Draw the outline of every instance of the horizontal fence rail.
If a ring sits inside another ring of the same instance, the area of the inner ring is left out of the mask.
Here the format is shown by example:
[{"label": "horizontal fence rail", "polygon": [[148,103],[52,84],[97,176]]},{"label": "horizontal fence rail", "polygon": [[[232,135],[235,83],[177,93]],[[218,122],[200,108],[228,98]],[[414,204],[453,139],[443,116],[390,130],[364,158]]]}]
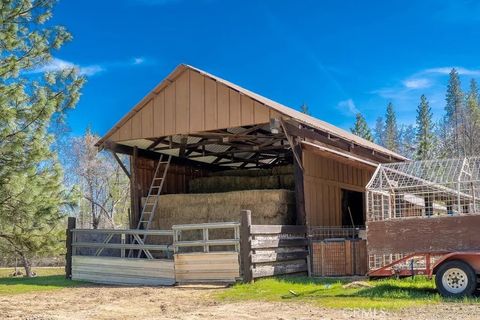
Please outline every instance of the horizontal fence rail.
[{"label": "horizontal fence rail", "polygon": [[[173,244],[174,252],[178,253],[180,248],[184,248],[203,247],[203,252],[207,253],[211,251],[211,247],[228,246],[233,246],[235,250],[222,250],[225,251],[230,251],[239,252],[240,248],[240,237],[239,232],[240,224],[235,222],[222,222],[218,223],[189,224],[177,225],[172,225],[173,235]],[[223,239],[210,239],[210,230],[219,230],[224,229],[233,231],[233,235],[231,238]],[[202,239],[188,240],[182,240],[182,233],[191,232],[196,231],[200,233]]]},{"label": "horizontal fence rail", "polygon": [[[234,222],[222,222],[218,223],[189,224],[179,225],[172,226],[174,237],[173,247],[174,245],[175,273],[177,282],[182,283],[207,282],[235,282],[240,275],[239,258],[240,242],[239,229],[241,224]],[[201,252],[191,250],[202,248]]]},{"label": "horizontal fence rail", "polygon": [[[72,229],[72,241],[71,245],[72,249],[72,255],[82,255],[99,256],[108,249],[115,250],[120,250],[119,257],[124,258],[126,255],[126,250],[137,250],[144,253],[146,258],[151,260],[156,258],[151,251],[156,251],[165,252],[167,256],[172,255],[168,253],[173,251],[173,236],[174,234],[172,230],[146,230],[124,229]],[[168,237],[169,239],[166,244],[152,244],[144,243],[141,237],[146,235]],[[84,249],[83,253],[81,248],[90,249],[96,249],[95,253]],[[112,256],[119,256],[115,254]]]}]

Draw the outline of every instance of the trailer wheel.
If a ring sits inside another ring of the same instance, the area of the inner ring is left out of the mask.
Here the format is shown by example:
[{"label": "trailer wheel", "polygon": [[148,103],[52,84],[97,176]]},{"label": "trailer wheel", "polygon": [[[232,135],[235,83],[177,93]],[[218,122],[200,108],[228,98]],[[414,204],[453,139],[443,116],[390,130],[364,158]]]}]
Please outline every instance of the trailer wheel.
[{"label": "trailer wheel", "polygon": [[470,265],[460,260],[452,260],[441,264],[436,273],[435,277],[435,281],[437,289],[442,296],[449,297],[459,297],[471,295],[475,292],[477,283],[475,272]]}]

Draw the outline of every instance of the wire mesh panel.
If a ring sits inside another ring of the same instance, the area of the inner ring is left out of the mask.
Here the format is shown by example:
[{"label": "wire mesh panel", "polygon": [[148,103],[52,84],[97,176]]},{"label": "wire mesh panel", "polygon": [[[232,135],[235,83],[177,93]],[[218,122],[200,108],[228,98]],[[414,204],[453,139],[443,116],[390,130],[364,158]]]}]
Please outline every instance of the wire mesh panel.
[{"label": "wire mesh panel", "polygon": [[356,239],[361,238],[365,231],[364,227],[354,227],[356,228],[348,227],[332,227],[312,226],[314,227],[309,227],[308,232],[308,237],[312,240],[338,239]]},{"label": "wire mesh panel", "polygon": [[315,226],[308,228],[308,236],[310,243],[311,273],[314,276],[340,276],[365,275],[367,266],[367,262],[366,241],[361,239],[365,237],[365,229],[360,227],[356,228],[348,227],[327,227]]},{"label": "wire mesh panel", "polygon": [[344,240],[339,239],[335,240],[315,240],[311,241],[311,253],[312,265],[311,272],[312,276],[317,276],[321,277],[326,276],[342,276],[365,275],[367,266],[366,241],[364,240]]},{"label": "wire mesh panel", "polygon": [[[372,233],[373,225],[379,223],[373,221],[385,222],[385,225],[391,225],[393,220],[403,220],[402,225],[412,220],[404,220],[411,218],[426,218],[454,216],[460,217],[469,215],[480,214],[480,156],[460,159],[444,159],[384,164],[379,165],[367,187],[367,223],[372,222],[369,229]],[[372,244],[369,248],[368,262],[370,270],[378,269],[395,262],[391,272],[397,272],[396,268],[415,271],[413,270],[425,268],[425,255],[414,256],[415,252],[389,252],[389,254],[372,254]],[[368,238],[373,241],[373,235]],[[421,225],[418,221],[414,225]],[[396,263],[399,259],[403,263]]]},{"label": "wire mesh panel", "polygon": [[384,164],[380,164],[367,187],[367,206],[368,210],[367,221],[373,221],[408,218],[409,217],[425,217],[447,215],[473,214],[480,212],[480,157],[458,159],[445,159]]}]

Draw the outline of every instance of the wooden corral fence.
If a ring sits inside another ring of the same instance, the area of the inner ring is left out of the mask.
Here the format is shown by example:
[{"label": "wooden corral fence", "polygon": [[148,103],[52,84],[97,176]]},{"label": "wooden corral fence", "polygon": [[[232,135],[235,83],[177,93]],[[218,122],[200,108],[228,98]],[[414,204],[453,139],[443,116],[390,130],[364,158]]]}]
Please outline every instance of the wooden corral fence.
[{"label": "wooden corral fence", "polygon": [[[67,234],[66,277],[72,279],[111,284],[156,285],[172,285],[176,283],[201,282],[234,282],[240,278],[240,265],[239,258],[240,246],[239,223],[231,222],[178,225],[172,226],[172,230],[143,230],[75,229],[75,218],[69,218]],[[143,241],[148,235],[148,243]]]},{"label": "wooden corral fence", "polygon": [[283,225],[251,225],[251,212],[248,210],[243,210],[241,216],[241,228],[240,232],[241,242],[241,250],[242,272],[244,282],[251,282],[258,278],[264,277],[298,273],[306,273],[308,270],[308,241],[306,236],[307,230],[305,226]]},{"label": "wooden corral fence", "polygon": [[[71,279],[103,283],[114,284],[149,285],[173,285],[175,281],[174,263],[171,252],[174,250],[172,244],[173,230],[124,230],[102,229],[72,229],[71,246],[72,250],[71,263]],[[170,239],[168,244],[145,244],[140,238],[145,236],[154,237],[166,237]],[[141,251],[145,253],[146,259],[136,259],[128,258],[128,252],[133,251]],[[128,237],[136,240],[127,243]]]},{"label": "wooden corral fence", "polygon": [[[286,225],[251,225],[251,211],[243,210],[241,214],[241,223],[233,222],[174,225],[171,230],[140,230],[70,229],[67,240],[67,266],[71,265],[71,272],[66,274],[73,279],[104,283],[150,285],[172,285],[177,282],[181,283],[196,282],[234,282],[242,278],[245,283],[263,277],[293,274],[310,274],[309,251],[306,226]],[[141,241],[148,235],[148,244]],[[163,239],[164,244],[158,244],[159,239]],[[128,254],[142,252],[143,254]]]},{"label": "wooden corral fence", "polygon": [[[181,283],[196,282],[234,282],[240,277],[239,256],[240,241],[239,232],[240,223],[232,222],[222,222],[218,223],[189,224],[172,226],[174,237],[174,247],[175,273],[176,281]],[[183,236],[189,237],[194,237],[196,232],[197,238],[199,234],[201,239],[193,240],[183,240]]]}]

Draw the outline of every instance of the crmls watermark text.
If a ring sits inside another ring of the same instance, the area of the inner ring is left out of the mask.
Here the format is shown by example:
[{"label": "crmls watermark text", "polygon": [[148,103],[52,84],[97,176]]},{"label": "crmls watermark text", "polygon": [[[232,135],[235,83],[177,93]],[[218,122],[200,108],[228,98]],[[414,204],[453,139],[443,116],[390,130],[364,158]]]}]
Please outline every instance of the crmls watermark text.
[{"label": "crmls watermark text", "polygon": [[356,319],[388,319],[389,315],[389,314],[386,310],[382,309],[372,308],[368,309],[354,308],[346,308],[348,309],[344,309],[344,315],[348,317],[348,316]]}]

